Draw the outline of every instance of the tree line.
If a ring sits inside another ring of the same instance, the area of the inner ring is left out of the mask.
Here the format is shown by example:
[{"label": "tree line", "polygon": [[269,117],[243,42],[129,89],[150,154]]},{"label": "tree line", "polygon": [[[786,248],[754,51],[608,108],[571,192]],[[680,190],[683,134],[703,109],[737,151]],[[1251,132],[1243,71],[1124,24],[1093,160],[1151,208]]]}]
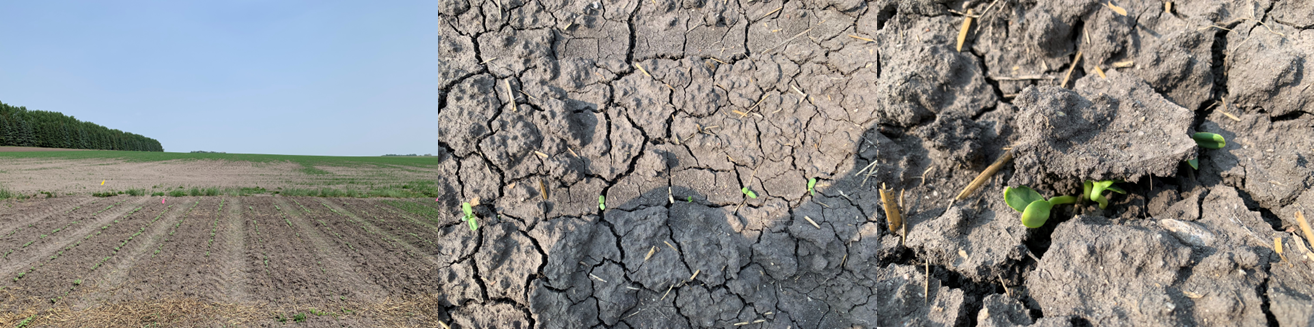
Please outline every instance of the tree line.
[{"label": "tree line", "polygon": [[0,102],[0,146],[24,146],[58,148],[142,151],[163,152],[160,141],[140,135],[106,127],[89,122],[84,122],[58,112],[29,110],[25,107],[16,107]]}]

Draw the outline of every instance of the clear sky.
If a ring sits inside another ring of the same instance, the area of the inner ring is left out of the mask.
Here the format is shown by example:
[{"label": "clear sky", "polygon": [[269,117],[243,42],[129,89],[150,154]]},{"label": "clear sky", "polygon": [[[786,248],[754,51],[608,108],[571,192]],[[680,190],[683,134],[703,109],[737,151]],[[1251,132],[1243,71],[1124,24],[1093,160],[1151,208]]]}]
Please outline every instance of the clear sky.
[{"label": "clear sky", "polygon": [[306,1],[0,1],[0,102],[35,110],[59,112],[101,125],[158,139],[167,152],[211,151],[307,155],[365,155],[437,153],[437,0],[341,1],[318,0]]}]

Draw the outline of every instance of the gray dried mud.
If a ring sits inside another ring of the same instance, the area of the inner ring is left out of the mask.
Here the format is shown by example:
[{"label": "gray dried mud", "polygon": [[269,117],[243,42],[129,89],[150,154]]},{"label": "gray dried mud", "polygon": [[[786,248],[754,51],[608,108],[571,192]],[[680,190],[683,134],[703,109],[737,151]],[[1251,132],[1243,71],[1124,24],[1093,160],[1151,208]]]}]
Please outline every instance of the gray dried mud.
[{"label": "gray dried mud", "polygon": [[[464,264],[477,287],[442,305],[455,323],[465,327],[774,327],[813,328],[963,325],[1017,326],[1096,325],[1314,325],[1313,266],[1286,231],[1295,226],[1294,211],[1314,201],[1308,157],[1314,156],[1314,89],[1307,78],[1314,49],[1309,5],[1301,1],[1176,0],[1171,13],[1157,0],[1117,1],[1128,15],[1117,14],[1101,0],[1071,0],[1034,3],[1011,1],[481,1],[440,1],[439,137],[444,230],[465,240],[452,264]],[[1058,206],[1042,228],[1026,229],[1001,197],[1003,187],[1027,184],[1047,196],[1079,194],[1084,179],[1120,179],[1127,195],[1115,194],[1107,210],[1086,203]],[[875,189],[882,184],[902,192],[906,238],[890,232]],[[1018,156],[971,197],[955,203],[952,198],[1008,147]],[[1220,133],[1229,141],[1223,150],[1199,150],[1188,135],[1198,131]],[[481,228],[472,233],[460,222],[460,204],[477,199]],[[955,45],[965,6],[979,14],[960,53]],[[1283,238],[1286,262],[1272,248],[1274,237]],[[1081,52],[1067,86],[1058,86]],[[1194,171],[1183,161],[1198,158],[1202,167]],[[817,178],[815,195],[807,191],[808,178]]]}]

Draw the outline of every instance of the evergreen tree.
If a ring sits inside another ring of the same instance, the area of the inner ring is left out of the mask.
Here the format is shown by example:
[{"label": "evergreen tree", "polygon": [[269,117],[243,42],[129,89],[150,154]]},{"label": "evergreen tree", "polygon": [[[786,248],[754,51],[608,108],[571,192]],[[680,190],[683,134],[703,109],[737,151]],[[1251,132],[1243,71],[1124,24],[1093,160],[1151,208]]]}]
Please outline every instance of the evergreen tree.
[{"label": "evergreen tree", "polygon": [[0,146],[10,145],[9,141],[9,137],[11,133],[11,127],[10,129],[8,121],[3,114],[0,114]]}]

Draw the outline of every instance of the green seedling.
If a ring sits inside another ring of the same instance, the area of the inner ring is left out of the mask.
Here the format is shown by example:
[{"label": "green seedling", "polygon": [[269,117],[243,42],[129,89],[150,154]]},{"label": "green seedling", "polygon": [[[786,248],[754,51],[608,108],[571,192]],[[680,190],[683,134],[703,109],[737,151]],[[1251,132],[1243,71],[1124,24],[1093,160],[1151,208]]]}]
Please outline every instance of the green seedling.
[{"label": "green seedling", "polygon": [[1221,149],[1226,145],[1225,138],[1218,134],[1206,132],[1198,132],[1192,135],[1192,139],[1196,141],[1197,145],[1203,148],[1214,149]]},{"label": "green seedling", "polygon": [[24,328],[33,320],[36,315],[35,313],[19,322],[15,327],[18,328]]},{"label": "green seedling", "polygon": [[474,231],[478,229],[477,220],[474,214],[472,207],[468,201],[462,204],[462,209],[466,216],[462,220],[467,222],[471,230]]},{"label": "green seedling", "polygon": [[[1197,145],[1202,148],[1213,149],[1220,149],[1226,145],[1225,138],[1219,134],[1204,132],[1198,132],[1192,135],[1192,139],[1196,141]],[[1199,164],[1197,159],[1193,159],[1186,161],[1193,169],[1198,170]]]},{"label": "green seedling", "polygon": [[306,321],[306,314],[304,313],[299,313],[293,316],[295,317],[293,318],[294,322],[298,323]]},{"label": "green seedling", "polygon": [[809,191],[810,196],[814,196],[814,188],[817,181],[816,178],[810,178],[807,185],[808,193]]},{"label": "green seedling", "polygon": [[687,197],[687,203],[692,203],[692,196],[688,196],[690,197]]},{"label": "green seedling", "polygon": [[599,196],[598,203],[599,201],[599,209],[605,211],[606,207],[605,206],[605,196]]},{"label": "green seedling", "polygon": [[1021,186],[1017,187],[1009,187],[1005,188],[1004,197],[1007,204],[1012,208],[1022,213],[1021,221],[1025,227],[1032,228],[1037,228],[1043,225],[1050,216],[1050,211],[1054,205],[1075,203],[1078,198],[1071,196],[1058,196],[1047,200],[1037,192],[1026,186]]},{"label": "green seedling", "polygon": [[1106,209],[1109,200],[1104,195],[1105,190],[1122,194],[1126,194],[1126,191],[1114,185],[1115,181],[1113,180],[1106,180],[1104,181],[1087,181],[1083,182],[1083,197],[1087,198],[1098,203],[1100,209]]},{"label": "green seedling", "polygon": [[741,192],[749,197],[754,199],[758,197],[756,193],[751,190],[746,186],[741,189]]}]

